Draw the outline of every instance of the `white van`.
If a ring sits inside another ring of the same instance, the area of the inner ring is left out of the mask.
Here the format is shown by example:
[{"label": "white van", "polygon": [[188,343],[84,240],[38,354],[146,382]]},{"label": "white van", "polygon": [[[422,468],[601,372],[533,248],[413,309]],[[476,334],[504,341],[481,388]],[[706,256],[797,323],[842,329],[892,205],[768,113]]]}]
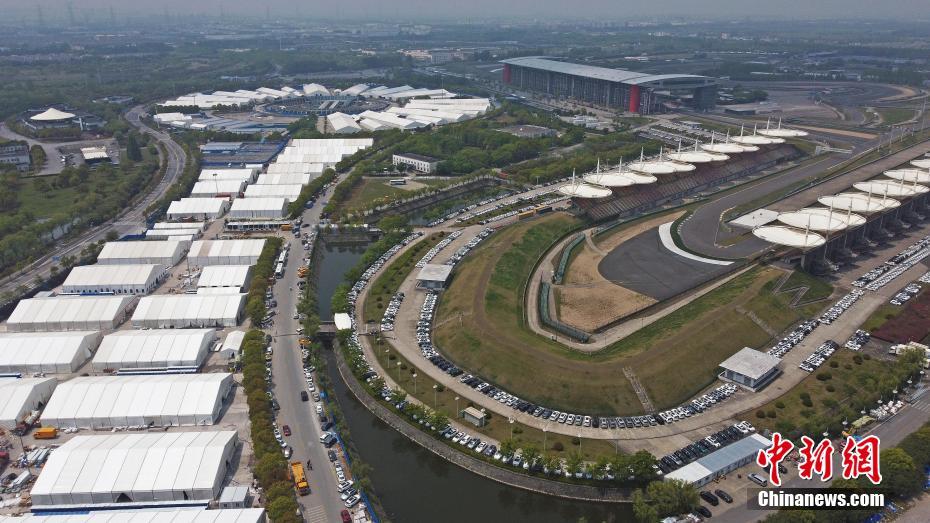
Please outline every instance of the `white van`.
[{"label": "white van", "polygon": [[767,487],[767,480],[759,475],[754,473],[750,473],[747,477],[752,481],[756,483],[762,487]]}]

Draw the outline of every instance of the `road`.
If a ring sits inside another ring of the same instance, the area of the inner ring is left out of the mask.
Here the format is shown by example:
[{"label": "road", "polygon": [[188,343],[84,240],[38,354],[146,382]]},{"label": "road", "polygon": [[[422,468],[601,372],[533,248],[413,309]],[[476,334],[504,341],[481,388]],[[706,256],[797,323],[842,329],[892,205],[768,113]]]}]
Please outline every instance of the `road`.
[{"label": "road", "polygon": [[[274,296],[277,302],[274,330],[272,365],[272,378],[276,398],[280,406],[277,418],[279,427],[285,424],[290,425],[292,436],[284,438],[294,450],[291,461],[311,462],[314,470],[307,469],[311,490],[310,495],[298,497],[305,520],[311,523],[340,522],[340,512],[345,508],[337,490],[338,481],[327,457],[327,449],[320,443],[321,427],[314,407],[320,403],[301,401],[299,392],[308,389],[303,370],[297,332],[300,321],[293,318],[299,298],[297,268],[305,263],[305,252],[299,239],[291,233],[282,232],[283,238],[291,247],[285,271],[285,277],[277,281],[274,287]],[[306,211],[303,216],[304,223],[310,225],[304,231],[311,231],[319,221],[323,203],[332,189],[327,189],[315,207]]]},{"label": "road", "polygon": [[166,171],[159,183],[147,194],[115,218],[99,225],[75,237],[56,245],[55,249],[5,280],[0,284],[0,293],[7,291],[14,293],[21,284],[30,289],[36,276],[47,275],[52,265],[57,264],[59,259],[71,255],[76,255],[88,244],[104,238],[108,232],[115,231],[120,234],[145,225],[145,209],[164,195],[171,185],[175,183],[186,167],[186,155],[183,149],[166,133],[149,128],[140,119],[144,112],[144,107],[140,105],[132,108],[125,115],[126,120],[141,132],[149,135],[162,144],[167,154],[162,153],[166,163]]}]

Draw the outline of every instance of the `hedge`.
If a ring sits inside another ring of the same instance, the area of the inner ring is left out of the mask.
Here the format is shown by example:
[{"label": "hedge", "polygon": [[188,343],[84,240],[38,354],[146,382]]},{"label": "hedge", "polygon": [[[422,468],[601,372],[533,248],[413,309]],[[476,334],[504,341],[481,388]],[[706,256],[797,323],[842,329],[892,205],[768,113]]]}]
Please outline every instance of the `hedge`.
[{"label": "hedge", "polygon": [[253,325],[259,325],[267,313],[265,302],[265,294],[273,280],[276,261],[283,242],[281,237],[269,237],[266,241],[255,267],[246,303],[246,311]]}]

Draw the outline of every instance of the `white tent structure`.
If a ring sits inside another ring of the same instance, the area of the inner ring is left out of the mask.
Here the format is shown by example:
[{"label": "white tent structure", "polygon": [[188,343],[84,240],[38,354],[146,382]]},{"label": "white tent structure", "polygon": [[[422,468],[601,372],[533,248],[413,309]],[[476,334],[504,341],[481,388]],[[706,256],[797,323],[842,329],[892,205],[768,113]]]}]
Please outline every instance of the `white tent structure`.
[{"label": "white tent structure", "polygon": [[911,160],[910,164],[920,169],[930,169],[930,158],[923,158],[919,159]]},{"label": "white tent structure", "polygon": [[58,296],[21,300],[6,322],[7,330],[11,332],[32,332],[106,330],[113,329],[124,320],[129,306],[133,303],[134,299],[128,296]]},{"label": "white tent structure", "polygon": [[767,121],[765,129],[758,130],[758,134],[769,137],[787,138],[808,136],[809,132],[803,130],[786,128],[782,128],[781,118],[779,118],[777,127],[771,127],[771,119]]},{"label": "white tent structure", "polygon": [[350,115],[339,112],[329,114],[326,118],[328,131],[337,134],[350,134],[360,132],[361,128]]},{"label": "white tent structure", "polygon": [[643,150],[641,150],[641,155],[639,160],[628,164],[628,169],[641,173],[651,175],[660,175],[671,174],[679,170],[670,162],[664,162],[659,159],[655,160],[647,160],[645,159]]},{"label": "white tent structure", "polygon": [[200,275],[197,285],[198,288],[225,288],[230,289],[230,292],[241,292],[246,290],[246,286],[251,278],[251,271],[252,267],[249,265],[214,265],[204,267]]},{"label": "white tent structure", "polygon": [[195,294],[177,295],[155,295],[142,298],[131,319],[133,328],[151,328],[155,329],[178,328],[233,327],[238,325],[242,317],[246,294],[234,294],[210,295]]},{"label": "white tent structure", "polygon": [[64,428],[72,427],[94,429],[105,429],[130,426],[186,426],[213,425],[218,421],[221,410],[233,386],[232,374],[226,373],[209,373],[205,374],[172,374],[76,377],[60,384],[48,402],[41,418],[43,425]]},{"label": "white tent structure", "polygon": [[900,202],[891,198],[887,198],[873,194],[855,193],[841,193],[830,196],[825,196],[818,198],[818,202],[826,206],[839,210],[866,215],[881,211],[892,209],[900,206]]},{"label": "white tent structure", "polygon": [[28,514],[22,517],[0,516],[0,523],[166,523],[171,522],[182,523],[266,523],[266,518],[264,508],[233,508],[213,510],[201,510],[165,508],[161,509],[129,510],[123,511],[114,510],[94,511],[78,515],[65,513],[59,514]]},{"label": "white tent structure", "polygon": [[218,219],[226,212],[229,207],[229,201],[221,198],[182,198],[182,199],[171,202],[167,211],[167,219],[176,221],[185,220],[197,220]]},{"label": "white tent structure", "polygon": [[15,333],[0,333],[0,373],[74,373],[89,359],[100,342],[100,333],[96,331],[71,331],[67,332]]},{"label": "white tent structure", "polygon": [[656,177],[650,175],[646,175],[623,169],[622,161],[615,170],[600,171],[600,162],[598,162],[595,172],[583,176],[584,182],[608,188],[620,188],[635,185],[649,184],[657,181]]},{"label": "white tent structure", "polygon": [[119,331],[104,337],[93,360],[94,371],[102,372],[108,369],[115,370],[126,369],[179,367],[192,367],[199,368],[204,363],[216,338],[216,331],[212,329],[152,329],[146,330]]},{"label": "white tent structure", "polygon": [[154,434],[123,433],[108,435],[75,436],[52,453],[31,491],[33,506],[108,504],[140,502],[154,503],[188,500],[213,500],[219,495],[228,467],[239,442],[236,431],[211,431],[207,432],[173,432]]},{"label": "white tent structure", "polygon": [[[281,219],[287,216],[290,199],[285,197],[249,197],[236,199],[231,206],[229,214],[229,218],[234,219],[259,219],[263,220],[276,219]],[[271,185],[264,185],[262,186],[251,186],[254,187],[278,187]]]},{"label": "white tent structure", "polygon": [[[291,174],[293,173],[317,175],[321,174],[327,166],[323,163],[313,163],[301,161],[281,161],[279,157],[279,160],[269,165],[267,169],[266,174],[272,175],[277,174]],[[262,184],[260,181],[256,183]]]},{"label": "white tent structure", "polygon": [[186,247],[183,242],[175,240],[165,241],[127,241],[107,242],[104,246],[97,258],[97,264],[159,264],[167,266],[174,266],[180,261],[186,251]]},{"label": "white tent structure", "polygon": [[706,163],[716,161],[724,161],[730,158],[726,154],[716,153],[700,150],[698,141],[695,141],[693,150],[683,150],[681,142],[679,139],[678,148],[677,152],[667,153],[666,157],[675,162],[694,164]]},{"label": "white tent structure", "polygon": [[246,331],[236,330],[228,333],[226,337],[223,341],[219,352],[220,357],[224,359],[233,359],[239,356],[241,351],[241,347],[244,340],[245,332]]},{"label": "white tent structure", "polygon": [[251,183],[255,180],[258,170],[253,168],[240,168],[218,169],[213,168],[211,169],[205,169],[201,170],[198,181],[243,181],[247,183]]},{"label": "white tent structure", "polygon": [[41,409],[48,401],[56,387],[58,381],[53,378],[34,378],[14,379],[0,379],[0,427],[7,429],[12,429],[33,411]]},{"label": "white tent structure", "polygon": [[293,172],[270,174],[263,174],[259,176],[256,185],[288,185],[292,184],[301,185],[307,185],[315,176],[309,172]]},{"label": "white tent structure", "polygon": [[69,273],[62,286],[62,293],[87,294],[101,294],[105,293],[143,295],[154,291],[157,287],[167,276],[165,265],[152,264],[138,265],[101,265],[95,264],[74,267]]},{"label": "white tent structure", "polygon": [[171,229],[150,229],[145,232],[145,241],[157,241],[170,240],[179,241],[189,246],[190,242],[200,238],[203,232],[197,223],[194,227]]},{"label": "white tent structure", "polygon": [[809,215],[813,216],[813,220],[839,220],[843,222],[847,228],[852,228],[860,226],[866,223],[866,218],[847,209],[842,210],[817,207],[810,208],[804,208],[794,212],[794,214],[805,215]]},{"label": "white tent structure", "polygon": [[202,267],[212,265],[253,265],[257,262],[265,243],[265,239],[237,239],[233,240],[199,240],[192,243],[189,254],[189,261],[191,265]]},{"label": "white tent structure", "polygon": [[837,212],[832,216],[827,208],[828,214],[814,213],[798,211],[778,214],[777,220],[782,223],[789,226],[801,229],[807,229],[819,232],[832,233],[847,229],[847,222],[841,218],[842,212]]},{"label": "white tent structure", "polygon": [[244,194],[246,198],[285,198],[290,202],[297,200],[302,190],[303,186],[299,184],[290,184],[276,185],[266,184],[264,185],[251,185],[247,187]]},{"label": "white tent structure", "polygon": [[907,184],[902,180],[888,180],[874,179],[868,181],[855,183],[853,187],[861,191],[882,197],[905,198],[914,196],[930,192],[930,188],[915,183]]},{"label": "white tent structure", "polygon": [[29,118],[30,120],[40,122],[50,122],[70,120],[76,117],[75,114],[57,109],[58,108],[51,107],[45,111]]},{"label": "white tent structure", "polygon": [[247,184],[244,180],[202,180],[195,183],[191,191],[190,197],[201,198],[215,198],[219,196],[236,198],[242,193]]}]

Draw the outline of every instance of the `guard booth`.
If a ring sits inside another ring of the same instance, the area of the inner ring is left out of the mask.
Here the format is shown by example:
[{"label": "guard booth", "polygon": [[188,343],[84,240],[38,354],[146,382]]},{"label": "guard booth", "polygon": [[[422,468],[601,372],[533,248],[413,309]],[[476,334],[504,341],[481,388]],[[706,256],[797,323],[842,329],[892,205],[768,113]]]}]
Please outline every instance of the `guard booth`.
[{"label": "guard booth", "polygon": [[460,412],[460,416],[466,421],[478,427],[482,427],[486,425],[487,421],[487,416],[485,412],[474,407],[468,406]]}]

